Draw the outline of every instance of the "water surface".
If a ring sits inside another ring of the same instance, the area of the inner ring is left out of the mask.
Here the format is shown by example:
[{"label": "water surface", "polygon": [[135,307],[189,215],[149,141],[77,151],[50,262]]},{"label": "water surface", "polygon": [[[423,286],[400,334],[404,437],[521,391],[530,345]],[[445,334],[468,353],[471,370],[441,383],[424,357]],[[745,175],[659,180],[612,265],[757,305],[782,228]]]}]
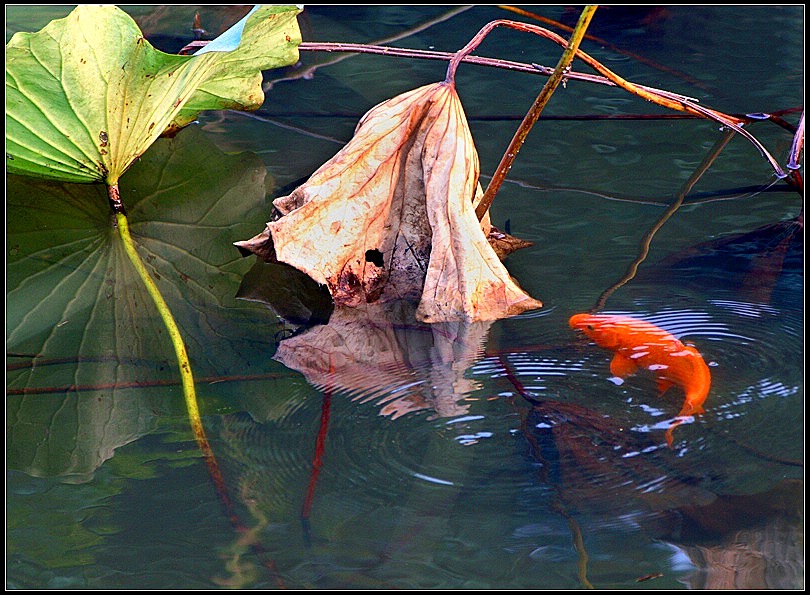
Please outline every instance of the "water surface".
[{"label": "water surface", "polygon": [[[377,102],[445,77],[443,62],[302,51],[299,67],[265,73],[266,102],[257,113],[208,113],[173,139],[161,139],[121,181],[135,235],[183,329],[198,384],[203,421],[216,461],[204,460],[191,432],[171,353],[143,291],[111,238],[104,191],[7,178],[7,586],[13,588],[172,589],[178,588],[507,589],[572,589],[803,588],[803,197],[775,174],[750,142],[735,136],[642,251],[642,243],[724,133],[714,121],[648,118],[671,113],[618,89],[571,81],[557,91],[532,131],[492,208],[492,223],[534,244],[507,257],[506,266],[527,292],[544,302],[543,309],[493,323],[422,325],[407,306],[370,317],[340,315],[312,327],[283,320],[260,293],[236,299],[255,264],[231,245],[262,231],[275,197],[288,193],[348,141],[359,118]],[[803,106],[804,9],[800,6],[675,6],[657,9],[599,8],[582,48],[629,81],[684,94],[727,114],[776,113],[794,127]],[[697,347],[711,367],[712,387],[703,414],[677,427],[673,448],[667,448],[663,433],[680,408],[682,395],[676,388],[659,398],[653,378],[642,374],[619,383],[609,375],[610,354],[572,332],[570,315],[600,306],[602,312],[643,317]],[[494,7],[307,7],[299,18],[305,41],[340,41],[455,52],[492,19],[536,20]],[[462,64],[456,82],[481,159],[484,186],[544,80],[540,76]],[[155,46],[174,52],[190,40],[195,7],[127,7]],[[561,48],[527,34],[498,28],[479,48],[478,54],[554,67]],[[746,125],[784,168],[792,142],[791,131],[767,119]],[[7,7],[7,33],[37,30],[68,7]],[[282,273],[287,314],[316,311],[324,305],[297,279]],[[241,16],[234,7],[199,7],[203,25],[213,33]],[[537,14],[573,25],[578,14],[560,7],[534,6]],[[319,358],[324,341],[335,349]]]}]

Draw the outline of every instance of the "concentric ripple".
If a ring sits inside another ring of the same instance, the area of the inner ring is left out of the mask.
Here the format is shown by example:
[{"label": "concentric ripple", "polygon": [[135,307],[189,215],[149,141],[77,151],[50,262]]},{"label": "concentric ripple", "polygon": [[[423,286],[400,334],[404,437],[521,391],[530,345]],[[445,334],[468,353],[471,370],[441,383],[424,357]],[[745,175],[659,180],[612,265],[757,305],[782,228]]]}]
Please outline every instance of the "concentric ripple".
[{"label": "concentric ripple", "polygon": [[[554,337],[560,343],[556,349],[546,346],[502,352],[482,360],[471,371],[487,385],[498,384],[500,396],[522,396],[534,405],[531,441],[549,480],[559,484],[561,493],[594,512],[625,511],[629,516],[654,514],[673,508],[704,505],[720,493],[734,493],[740,485],[770,487],[778,478],[802,473],[802,310],[782,310],[772,305],[722,299],[709,302],[704,309],[673,309],[658,311],[604,311],[642,318],[665,329],[683,341],[696,346],[710,366],[713,384],[702,415],[687,419],[676,429],[674,448],[667,448],[663,435],[682,406],[683,392],[674,387],[661,398],[651,376],[642,372],[621,381],[612,377],[608,366],[613,353],[588,342]],[[607,515],[603,520],[606,526],[620,518]]]},{"label": "concentric ripple", "polygon": [[[509,321],[510,325],[535,325],[539,328],[537,345],[509,346],[510,341],[526,334],[505,332],[483,350],[489,327],[461,336],[456,328],[386,327],[384,341],[376,341],[380,361],[331,359],[331,368],[306,376],[322,393],[323,403],[310,402],[279,421],[284,443],[296,442],[287,432],[303,431],[300,451],[273,454],[275,481],[296,486],[292,491],[302,501],[318,472],[313,508],[350,519],[364,516],[386,506],[396,506],[402,514],[455,509],[460,499],[475,502],[484,495],[507,503],[521,493],[532,493],[548,506],[551,499],[591,514],[591,527],[616,528],[645,523],[685,507],[701,507],[744,486],[768,488],[779,478],[802,473],[802,415],[801,312],[719,296],[702,307],[604,311],[644,318],[698,349],[711,367],[712,387],[702,415],[684,419],[675,432],[674,448],[668,448],[663,437],[683,404],[683,391],[675,387],[660,397],[652,375],[642,372],[621,381],[610,376],[611,353],[576,335],[556,316]],[[314,466],[316,445],[322,437],[319,469]],[[352,362],[342,377],[337,371],[345,360]],[[328,402],[328,419],[321,417]]]}]

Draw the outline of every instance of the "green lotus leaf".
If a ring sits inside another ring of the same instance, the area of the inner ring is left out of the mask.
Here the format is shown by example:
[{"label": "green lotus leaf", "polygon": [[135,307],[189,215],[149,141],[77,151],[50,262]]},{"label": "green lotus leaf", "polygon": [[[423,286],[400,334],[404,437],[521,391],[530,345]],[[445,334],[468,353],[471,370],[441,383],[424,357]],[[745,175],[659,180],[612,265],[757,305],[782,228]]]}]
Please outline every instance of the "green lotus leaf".
[{"label": "green lotus leaf", "polygon": [[[103,185],[66,183],[13,175],[7,177],[7,466],[37,476],[60,476],[78,482],[88,480],[100,465],[114,456],[115,450],[153,430],[158,420],[168,411],[183,415],[183,406],[172,348],[154,305],[130,263],[110,219]],[[172,310],[176,311],[193,366],[201,378],[240,373],[249,361],[252,374],[283,369],[271,359],[276,318],[267,308],[237,300],[235,294],[250,264],[231,244],[265,219],[266,166],[254,153],[222,154],[197,126],[188,126],[172,138],[159,139],[126,174],[123,185],[132,232],[138,243],[138,250]],[[269,332],[257,338],[257,325]]]},{"label": "green lotus leaf", "polygon": [[233,109],[243,111],[252,111],[260,108],[265,98],[262,87],[263,77],[261,71],[292,65],[299,60],[297,47],[302,41],[296,18],[301,9],[293,6],[256,6],[239,22],[195,54],[200,56],[210,52],[223,52],[215,67],[215,71],[188,101],[173,122],[172,127],[180,128],[194,120],[199,112],[207,110]]},{"label": "green lotus leaf", "polygon": [[163,132],[187,124],[199,110],[260,105],[264,94],[257,94],[256,77],[261,77],[261,69],[291,64],[298,60],[297,44],[301,41],[295,18],[300,9],[293,7],[260,7],[252,12],[242,25],[225,33],[228,37],[208,51],[194,56],[178,56],[158,51],[147,42],[131,17],[115,6],[78,5],[66,18],[53,21],[37,33],[16,33],[6,46],[6,163],[9,172],[72,182],[104,182],[115,185],[122,174]]}]

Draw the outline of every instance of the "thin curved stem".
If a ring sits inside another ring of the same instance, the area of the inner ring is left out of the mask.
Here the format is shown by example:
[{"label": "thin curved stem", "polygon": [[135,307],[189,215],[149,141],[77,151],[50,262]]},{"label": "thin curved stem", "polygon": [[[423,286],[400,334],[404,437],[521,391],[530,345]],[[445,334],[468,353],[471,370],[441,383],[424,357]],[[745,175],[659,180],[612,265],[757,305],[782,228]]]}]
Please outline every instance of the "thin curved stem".
[{"label": "thin curved stem", "polygon": [[[647,100],[672,109],[689,112],[710,117],[710,115],[725,125],[734,124],[741,124],[742,120],[727,115],[721,112],[704,108],[697,109],[691,102],[685,102],[665,93],[650,93],[643,87],[629,82],[613,72],[588,54],[578,49],[574,54],[595,70],[618,86]],[[448,68],[448,78],[454,76],[457,65],[463,58],[480,44],[483,38],[496,27],[503,26],[538,35],[555,42],[563,47],[567,47],[569,41],[548,29],[531,24],[507,20],[495,20],[485,25],[473,39],[453,57]]]},{"label": "thin curved stem", "polygon": [[[669,92],[631,83],[614,73],[598,61],[581,50],[576,50],[576,56],[600,73],[609,82],[599,81],[603,83],[618,86],[644,99],[670,109],[688,113],[713,120],[745,137],[754,145],[762,156],[768,161],[778,178],[783,179],[789,176],[758,140],[741,126],[746,120],[697,105],[696,100]],[[467,54],[472,51],[491,30],[499,26],[504,26],[545,37],[564,47],[568,44],[567,40],[545,28],[530,24],[506,20],[495,20],[484,26],[468,45],[458,52],[441,56],[437,54],[383,47],[368,48],[358,44],[333,44],[329,43],[301,44],[298,50],[327,51],[349,51],[434,59],[450,59],[447,76],[451,81],[454,76],[456,67],[462,61],[482,64],[481,59],[475,59]],[[485,65],[513,68],[508,62],[491,61]],[[534,65],[541,74],[548,74],[550,69],[540,65]],[[568,72],[567,78],[581,80],[583,75]]]},{"label": "thin curved stem", "polygon": [[700,165],[685,183],[675,200],[649,230],[643,236],[639,253],[636,259],[632,262],[624,276],[601,294],[591,312],[597,312],[603,308],[608,298],[618,289],[634,278],[640,265],[648,256],[651,243],[656,233],[681,206],[690,191],[719,155],[734,135],[732,131],[726,131],[723,137],[719,139]]},{"label": "thin curved stem", "polygon": [[478,221],[482,220],[490,207],[506,176],[510,170],[531,129],[537,121],[554,92],[563,81],[570,68],[580,44],[595,13],[597,6],[591,5],[584,8],[568,43],[554,70],[518,128],[502,158],[481,200],[475,210]]},{"label": "thin curved stem", "polygon": [[797,170],[801,168],[800,157],[804,147],[805,125],[805,120],[804,111],[803,109],[792,144],[789,156],[789,160],[787,166],[790,170]]},{"label": "thin curved stem", "polygon": [[[299,51],[310,51],[330,53],[358,53],[450,62],[458,53],[405,48],[368,44],[333,42],[302,42],[299,46]],[[536,64],[530,64],[495,58],[471,55],[466,55],[461,58],[460,62],[543,76],[548,76],[553,72],[552,68]],[[616,87],[615,83],[600,75],[570,71],[566,75],[567,79]],[[334,64],[334,62],[329,62],[311,67],[291,77],[270,81],[274,83],[312,76],[314,69]],[[667,94],[685,101],[698,101],[693,98],[642,85],[636,85],[653,93]]]}]

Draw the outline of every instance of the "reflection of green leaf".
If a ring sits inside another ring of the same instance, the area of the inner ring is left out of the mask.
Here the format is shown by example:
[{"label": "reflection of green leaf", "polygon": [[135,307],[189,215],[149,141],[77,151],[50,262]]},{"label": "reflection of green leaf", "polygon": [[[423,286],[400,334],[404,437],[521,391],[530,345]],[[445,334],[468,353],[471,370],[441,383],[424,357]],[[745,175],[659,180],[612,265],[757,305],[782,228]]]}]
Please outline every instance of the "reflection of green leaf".
[{"label": "reflection of green leaf", "polygon": [[[9,466],[39,474],[89,474],[120,446],[149,431],[161,410],[182,411],[182,398],[165,399],[167,394],[180,395],[172,351],[155,308],[127,259],[112,227],[103,191],[98,186],[64,184],[9,175],[7,194],[7,243],[9,252],[7,278],[7,350],[10,354],[7,381]],[[256,334],[256,324],[271,328],[277,320],[267,309],[235,300],[241,277],[250,265],[231,244],[265,219],[265,165],[253,154],[223,155],[192,125],[171,139],[160,139],[127,174],[126,189],[132,232],[137,238],[140,252],[170,306],[176,311],[194,367],[204,375],[236,373],[251,357],[260,370],[264,360],[255,356],[263,337]],[[272,350],[272,332],[268,332],[266,350]],[[155,388],[138,389],[144,383]]]},{"label": "reflection of green leaf", "polygon": [[[241,35],[246,45],[229,52],[209,52],[196,56],[177,56],[157,51],[144,39],[134,20],[115,6],[80,5],[66,18],[53,21],[38,33],[16,33],[6,47],[6,134],[7,168],[12,172],[74,182],[104,181],[113,186],[121,175],[178,117],[174,127],[188,123],[199,110],[241,106],[258,108],[263,99],[260,84],[256,93],[255,76],[261,77],[259,70],[295,63],[300,38],[295,17],[300,9],[293,7],[264,7],[252,14]],[[179,114],[191,98],[193,107]],[[266,50],[271,58],[260,56]]]},{"label": "reflection of green leaf", "polygon": [[[55,569],[92,565],[97,571],[101,562],[97,556],[102,551],[101,559],[115,544],[111,537],[126,530],[109,505],[111,499],[130,491],[132,480],[142,481],[158,478],[165,472],[164,465],[176,469],[199,464],[199,451],[187,448],[188,432],[185,422],[180,421],[158,428],[158,439],[145,446],[120,449],[95,481],[76,485],[77,477],[71,476],[52,479],[32,478],[15,471],[8,472],[7,529],[7,562],[14,567],[13,578],[9,575],[7,588],[66,588],[70,585],[59,582],[64,576],[50,574]],[[76,426],[68,426],[62,431],[76,431]],[[149,490],[139,485],[134,491]]]}]

